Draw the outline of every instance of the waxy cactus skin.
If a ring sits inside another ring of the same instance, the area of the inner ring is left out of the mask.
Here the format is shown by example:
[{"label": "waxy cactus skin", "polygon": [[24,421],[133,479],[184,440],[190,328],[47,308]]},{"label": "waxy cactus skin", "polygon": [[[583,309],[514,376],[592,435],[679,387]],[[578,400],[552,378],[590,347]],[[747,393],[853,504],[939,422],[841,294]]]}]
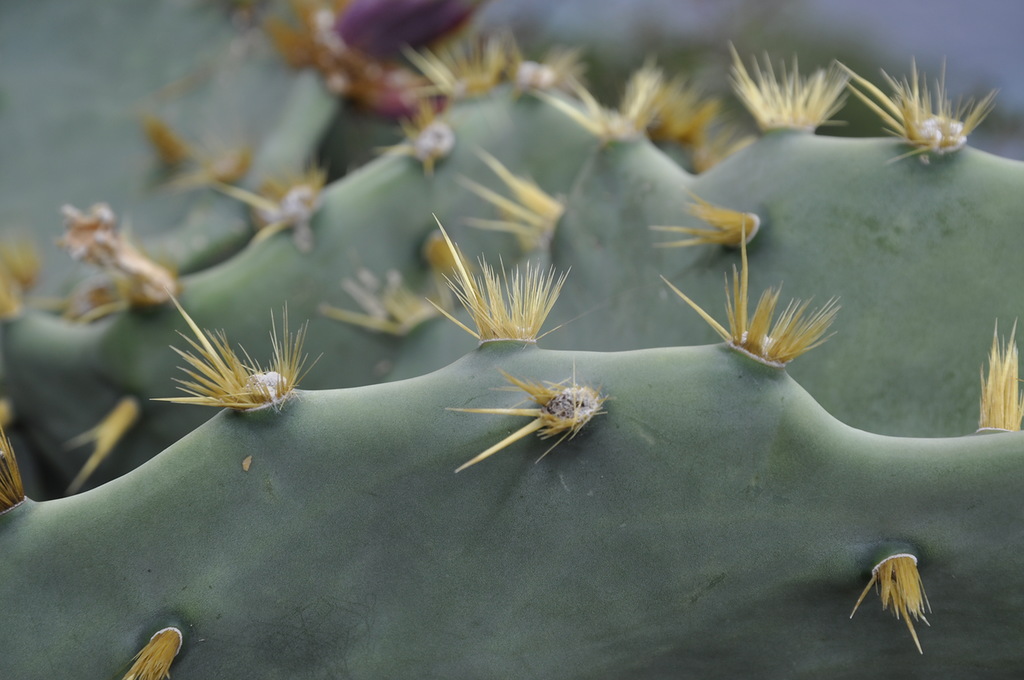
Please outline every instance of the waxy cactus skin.
[{"label": "waxy cactus skin", "polygon": [[[301,353],[312,367],[289,397],[259,409],[226,394],[223,411],[156,400],[178,396],[185,336],[199,337],[170,301],[106,311],[90,322],[69,320],[19,283],[0,323],[5,419],[29,500],[0,493],[0,677],[41,678],[71,667],[76,677],[148,680],[140,671],[189,678],[733,678],[752,673],[767,678],[1017,677],[1024,666],[1020,643],[1024,561],[1019,504],[1024,448],[1019,431],[978,433],[978,371],[991,347],[1009,386],[982,388],[1011,431],[1021,409],[1013,337],[998,351],[1020,309],[1019,215],[1024,214],[1024,165],[968,147],[932,152],[896,138],[833,138],[805,129],[773,129],[698,174],[708,157],[643,135],[652,110],[604,112],[576,84],[572,57],[557,75],[533,61],[527,85],[520,57],[505,39],[480,46],[508,62],[493,88],[430,84],[408,64],[393,62],[401,108],[421,86],[442,144],[417,155],[416,125],[390,126],[380,142],[343,147],[368,120],[367,99],[338,92],[318,75],[270,69],[278,122],[256,125],[247,175],[194,187],[159,237],[143,229],[133,246],[172,273],[175,299],[199,329],[224,330],[225,344],[271,373],[270,316],[308,324]],[[841,308],[806,355],[769,367],[729,346],[671,288],[726,326],[726,284],[736,313],[733,267],[749,276],[749,311],[763,291],[783,284],[777,317],[791,297]],[[483,275],[482,261],[511,278],[538,272],[564,282],[545,322],[504,335],[482,334],[444,282]],[[264,233],[268,182],[323,173],[297,221]],[[738,224],[747,251],[714,243],[671,248],[671,226],[705,228],[706,205]],[[81,434],[101,430],[124,403],[135,409],[112,451],[75,495],[63,497],[92,453]],[[39,230],[50,241],[60,237],[58,206],[68,203],[81,215],[100,200],[128,222],[143,192],[85,198],[55,184],[53,222]],[[556,385],[588,397],[551,421]],[[424,25],[452,29],[466,4],[453,1]],[[353,2],[339,23],[371,22],[374,2]],[[199,163],[192,155],[159,172],[171,184]],[[361,49],[380,60],[387,40],[370,30]],[[100,270],[83,270],[53,284],[63,294]],[[160,159],[136,148],[125,167],[156,166]],[[645,66],[646,99],[662,76]],[[194,148],[200,135],[169,116]],[[438,45],[434,55],[473,55]],[[391,152],[356,163],[376,146]]]},{"label": "waxy cactus skin", "polygon": [[[905,439],[866,434],[833,420],[787,375],[720,346],[574,354],[498,342],[481,347],[445,369],[420,378],[375,386],[299,394],[279,412],[222,413],[142,467],[96,490],[58,501],[29,502],[0,518],[2,596],[9,613],[5,661],[34,678],[65,658],[95,677],[113,677],[155,629],[174,624],[187,638],[171,673],[183,678],[225,674],[241,668],[260,678],[310,677],[344,671],[354,676],[499,677],[529,667],[536,678],[671,677],[687,672],[727,678],[756,663],[765,677],[915,674],[981,668],[994,677],[1007,677],[1020,653],[1013,635],[992,635],[990,626],[1012,630],[1023,602],[1017,593],[1024,552],[1014,533],[1024,449],[1018,434],[942,439]],[[492,390],[505,384],[498,369],[517,375],[576,379],[603,386],[607,412],[536,464],[547,444],[532,437],[456,475],[453,467],[520,424],[519,420],[444,410],[518,401],[518,395]],[[918,631],[925,654],[918,655],[908,632],[869,596],[852,622],[848,613],[865,586],[877,551],[895,543],[915,549],[934,612]],[[71,604],[93,623],[85,628],[63,613]]]}]

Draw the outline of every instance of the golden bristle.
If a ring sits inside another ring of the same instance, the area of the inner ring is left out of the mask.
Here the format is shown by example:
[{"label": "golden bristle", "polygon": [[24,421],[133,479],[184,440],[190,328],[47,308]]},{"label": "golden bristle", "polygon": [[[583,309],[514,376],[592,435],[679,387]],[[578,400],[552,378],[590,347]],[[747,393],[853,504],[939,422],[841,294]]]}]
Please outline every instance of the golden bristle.
[{"label": "golden bristle", "polygon": [[440,228],[456,262],[455,279],[448,279],[449,286],[469,313],[478,330],[473,330],[456,319],[439,305],[435,305],[440,312],[482,343],[503,340],[534,342],[544,335],[538,335],[557,298],[566,277],[564,273],[556,279],[553,266],[546,273],[527,262],[524,274],[517,269],[510,275],[502,268],[500,277],[481,257],[480,263],[481,279],[470,274],[458,249],[438,222]]},{"label": "golden bristle", "polygon": [[[472,271],[472,266],[459,251],[454,252],[449,248],[445,234],[440,230],[433,230],[425,240],[422,249],[422,256],[430,270],[433,287],[431,298],[438,307],[450,311],[454,310],[455,304],[452,290],[449,284],[449,277],[455,275],[460,264],[468,271]],[[456,256],[461,257],[461,261],[456,261]]]},{"label": "golden bristle", "polygon": [[282,175],[269,177],[260,184],[259,194],[277,203],[281,203],[298,187],[308,187],[318,194],[326,184],[327,174],[325,169],[314,165],[310,165],[300,172],[286,173]]},{"label": "golden bristle", "polygon": [[752,316],[748,316],[749,297],[748,290],[748,267],[745,234],[741,244],[741,268],[739,272],[733,267],[732,293],[726,285],[726,306],[729,328],[725,328],[693,301],[662,276],[663,281],[701,316],[723,339],[729,346],[767,365],[781,368],[797,357],[822,344],[831,336],[825,333],[834,320],[839,308],[834,297],[822,307],[808,315],[809,302],[791,301],[773,325],[772,318],[778,303],[781,288],[769,289],[762,294]]},{"label": "golden bristle", "polygon": [[99,466],[110,454],[116,445],[139,419],[141,412],[138,400],[134,397],[129,396],[121,398],[113,409],[97,425],[68,442],[68,446],[72,448],[88,443],[95,443],[95,448],[65,492],[69,495],[77,492]]},{"label": "golden bristle", "polygon": [[513,385],[523,391],[537,404],[538,408],[452,408],[448,410],[473,413],[524,416],[535,418],[531,422],[457,468],[455,472],[459,472],[481,461],[513,443],[536,431],[542,440],[558,435],[562,436],[540,456],[539,461],[567,438],[573,438],[595,416],[605,413],[601,407],[607,398],[591,387],[578,385],[572,377],[572,384],[567,386],[569,379],[556,383],[521,380],[502,371],[502,375]]},{"label": "golden bristle", "polygon": [[690,192],[692,201],[686,209],[690,214],[708,224],[711,228],[671,226],[651,226],[651,230],[688,234],[691,238],[654,244],[658,247],[680,247],[707,244],[738,247],[744,239],[747,244],[753,239],[759,229],[760,219],[756,214],[736,211],[712,204]]},{"label": "golden bristle", "polygon": [[191,144],[173,130],[167,123],[153,115],[147,114],[142,117],[143,131],[161,162],[166,166],[176,168],[186,166],[167,185],[173,189],[190,189],[215,185],[219,183],[231,184],[242,178],[248,171],[252,161],[252,150],[246,145],[232,145],[216,142],[205,145]]},{"label": "golden bristle", "polygon": [[0,268],[8,272],[23,292],[31,289],[37,281],[42,265],[41,255],[33,239],[23,236],[0,244]]},{"label": "golden bristle", "polygon": [[258,227],[253,243],[258,243],[285,229],[293,229],[293,241],[301,252],[311,252],[313,247],[313,233],[309,222],[322,205],[321,193],[326,181],[326,171],[317,167],[311,167],[302,172],[267,179],[262,184],[258,194],[235,186],[218,182],[214,185],[219,191],[248,205],[253,209]]},{"label": "golden bristle", "polygon": [[443,116],[444,112],[438,110],[433,100],[426,99],[419,101],[417,109],[412,118],[401,121],[400,125],[406,138],[403,142],[391,146],[378,148],[378,152],[387,154],[408,155],[422,162],[425,175],[431,176],[436,163],[450,154],[454,147],[456,140],[454,132]]},{"label": "golden bristle", "polygon": [[657,114],[657,101],[664,79],[663,72],[651,64],[647,64],[633,74],[627,82],[626,89],[620,107],[620,113],[623,119],[631,124],[632,128],[639,133],[645,132],[652,122]]},{"label": "golden bristle", "polygon": [[569,90],[574,83],[579,83],[583,77],[584,67],[579,49],[556,48],[550,50],[540,62],[518,60],[513,79],[518,91],[530,91]]},{"label": "golden bristle", "polygon": [[122,680],[164,680],[170,677],[169,669],[180,649],[183,641],[182,631],[175,627],[169,627],[158,631],[134,658],[134,663],[125,675]]},{"label": "golden bristle", "polygon": [[541,97],[604,142],[632,139],[644,135],[657,116],[659,94],[662,89],[664,78],[661,70],[649,63],[633,74],[627,84],[619,109],[614,111],[602,107],[588,90],[577,82],[570,88],[583,104],[583,111],[566,101],[546,93],[538,93]]},{"label": "golden bristle", "polygon": [[359,272],[359,280],[345,279],[341,284],[363,309],[364,313],[353,312],[322,303],[318,309],[324,316],[371,330],[398,336],[404,336],[422,323],[438,315],[437,309],[422,296],[415,293],[406,286],[399,272],[393,270],[388,272],[386,283],[382,286],[379,280],[366,269]]},{"label": "golden bristle", "polygon": [[130,304],[144,306],[161,304],[177,293],[179,286],[177,278],[173,272],[147,257],[130,243],[117,228],[116,217],[108,205],[101,203],[92,206],[86,215],[68,204],[61,209],[65,219],[66,233],[57,243],[67,250],[73,259],[96,265],[127,282],[125,296]]},{"label": "golden bristle", "polygon": [[716,98],[705,98],[699,89],[689,84],[683,78],[677,77],[662,84],[657,97],[657,117],[650,130],[651,139],[673,141],[685,146],[696,146],[704,143],[708,136],[711,125],[721,111],[722,101]]},{"label": "golden bristle", "polygon": [[[316,65],[316,46],[306,23],[297,28],[277,17],[270,17],[264,23],[264,29],[270,39],[271,43],[289,66],[297,69]],[[292,5],[298,5],[294,1]]]},{"label": "golden bristle", "polygon": [[23,307],[22,288],[10,273],[0,269],[0,320],[5,320],[17,317],[20,313]]},{"label": "golden bristle", "polygon": [[242,178],[248,171],[252,158],[252,150],[247,146],[238,146],[228,148],[218,149],[196,156],[201,170],[193,176],[197,182],[202,178],[202,185],[217,183],[231,184]]},{"label": "golden bristle", "polygon": [[303,368],[307,357],[301,353],[307,326],[303,325],[294,335],[288,332],[287,308],[283,315],[284,332],[278,337],[273,314],[271,333],[273,356],[269,367],[265,369],[251,359],[243,348],[244,362],[231,348],[223,331],[212,333],[201,330],[177,301],[173,301],[195,336],[195,340],[182,335],[191,346],[195,354],[171,347],[191,368],[181,368],[192,380],[175,380],[180,384],[179,389],[193,396],[185,397],[162,398],[158,401],[210,406],[240,410],[253,410],[271,407],[280,409],[293,392],[304,374]]},{"label": "golden bristle", "polygon": [[215,185],[219,183],[230,184],[239,180],[248,172],[252,159],[252,150],[246,145],[227,145],[219,142],[206,145],[191,144],[172,129],[166,122],[151,114],[145,114],[142,118],[143,132],[162,164],[170,168],[185,166],[167,185],[173,189],[190,189]]},{"label": "golden bristle", "polygon": [[828,122],[830,118],[843,107],[847,76],[833,65],[826,70],[817,69],[808,78],[800,78],[796,57],[788,71],[784,63],[781,68],[781,75],[777,78],[772,63],[766,54],[763,67],[753,60],[754,76],[750,75],[734,47],[729,45],[733,56],[732,81],[736,94],[755,119],[761,130],[792,129],[811,131]]},{"label": "golden bristle", "polygon": [[890,132],[916,148],[894,160],[910,155],[931,153],[942,154],[957,151],[965,146],[967,138],[992,110],[996,91],[991,92],[976,103],[972,100],[958,103],[955,108],[946,95],[944,78],[945,72],[937,82],[934,100],[923,77],[919,75],[916,63],[912,62],[910,81],[898,81],[882,71],[883,76],[894,92],[889,97],[879,88],[845,66],[839,65],[851,76],[850,90],[872,110],[880,116]]},{"label": "golden bristle", "polygon": [[14,422],[14,409],[10,397],[0,397],[0,431],[9,426]]},{"label": "golden bristle", "polygon": [[177,166],[192,158],[193,152],[190,145],[172,129],[168,123],[152,114],[144,114],[141,119],[141,123],[145,137],[163,165],[171,167]]},{"label": "golden bristle", "polygon": [[987,380],[982,367],[981,374],[981,388],[979,430],[1019,431],[1024,417],[1024,398],[1019,389],[1019,366],[1018,351],[1015,341],[1016,322],[1006,343],[1001,345],[998,338],[998,324],[996,325],[989,357],[989,367]]},{"label": "golden bristle", "polygon": [[506,33],[447,47],[434,51],[426,49],[420,51],[406,50],[406,56],[426,77],[432,85],[421,90],[420,97],[432,97],[440,95],[453,99],[478,96],[488,92],[503,81],[510,68],[514,67],[518,59],[518,51],[512,38]]},{"label": "golden bristle", "polygon": [[439,229],[431,232],[425,240],[422,249],[422,256],[433,272],[443,277],[455,272],[460,265],[469,268],[470,265],[459,251],[454,251],[449,247],[448,240],[443,230]]},{"label": "golden bristle", "polygon": [[0,514],[4,513],[18,505],[25,499],[25,494],[17,460],[10,442],[2,427],[0,427]]},{"label": "golden bristle", "polygon": [[247,173],[252,161],[252,150],[246,145],[232,146],[216,145],[202,149],[197,149],[193,155],[191,165],[171,180],[167,186],[176,190],[189,190],[233,183],[243,178]]},{"label": "golden bristle", "polygon": [[904,619],[919,653],[923,652],[911,618],[918,619],[928,624],[925,614],[925,609],[930,609],[917,566],[918,559],[913,555],[905,553],[899,553],[886,558],[873,568],[871,579],[858,599],[850,616],[852,618],[862,601],[874,585],[878,584],[884,611],[892,605],[893,613],[897,619]]},{"label": "golden bristle", "polygon": [[494,220],[470,218],[467,223],[478,228],[511,233],[516,236],[523,250],[527,252],[540,248],[546,248],[565,209],[563,202],[547,194],[532,180],[514,175],[492,155],[480,150],[477,154],[505,184],[512,193],[512,200],[466,177],[459,177],[460,182],[480,197],[495,206],[504,219]]},{"label": "golden bristle", "polygon": [[694,146],[692,161],[694,172],[699,174],[707,171],[728,157],[755,142],[755,136],[743,133],[736,125],[726,125],[715,129]]}]

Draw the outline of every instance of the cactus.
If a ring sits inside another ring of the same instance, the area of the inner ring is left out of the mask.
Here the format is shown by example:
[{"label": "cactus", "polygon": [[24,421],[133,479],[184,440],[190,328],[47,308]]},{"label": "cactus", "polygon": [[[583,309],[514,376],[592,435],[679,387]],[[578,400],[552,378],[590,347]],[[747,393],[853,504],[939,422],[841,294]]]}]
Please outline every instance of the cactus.
[{"label": "cactus", "polygon": [[[5,232],[35,232],[34,243],[43,250],[44,273],[39,284],[47,295],[63,294],[67,285],[82,277],[54,246],[58,211],[64,203],[84,208],[103,201],[131,220],[132,234],[144,243],[148,252],[181,273],[203,269],[237,251],[248,240],[249,220],[234,200],[195,187],[207,169],[248,161],[245,181],[257,185],[285,165],[303,162],[310,154],[335,106],[312,96],[312,79],[293,77],[263,40],[253,40],[253,28],[240,21],[234,25],[221,3],[165,3],[144,11],[133,3],[116,0],[100,8],[83,5],[69,8],[53,1],[6,7],[0,13],[5,32],[4,84],[0,133],[6,139],[0,225]],[[152,148],[151,141],[186,155],[175,164]],[[46,36],[45,47],[37,45],[32,36]]]},{"label": "cactus", "polygon": [[[1014,626],[1022,604],[1017,583],[1024,553],[1014,531],[1023,452],[1018,434],[945,439],[890,438],[851,429],[832,418],[784,372],[718,346],[601,353],[552,351],[507,341],[487,344],[428,376],[374,386],[300,393],[279,411],[223,412],[145,465],[98,489],[59,501],[25,502],[0,517],[5,556],[0,568],[6,622],[5,663],[25,677],[43,677],[53,665],[75,664],[81,675],[116,678],[155,631],[176,626],[186,638],[172,669],[175,678],[219,676],[243,670],[257,677],[499,677],[530,672],[536,677],[732,677],[756,661],[764,678],[807,674],[852,677],[983,670],[994,678],[1020,667],[1017,636],[990,632]],[[514,417],[445,410],[515,406],[521,396],[492,390],[505,384],[501,371],[530,381],[576,379],[602,388],[605,412],[537,463],[550,442],[525,440],[458,474],[454,469],[522,424]],[[879,560],[906,552],[915,556],[934,611],[917,631],[924,654],[919,655],[908,631],[868,596],[851,622],[849,615]]]},{"label": "cactus", "polygon": [[[715,336],[660,294],[662,275],[707,310],[720,303],[721,274],[738,256],[727,248],[655,248],[666,239],[648,227],[693,224],[690,196],[760,216],[760,234],[749,244],[753,280],[781,281],[799,297],[840,297],[845,313],[836,323],[837,336],[820,353],[792,370],[828,410],[855,426],[888,434],[949,435],[970,431],[975,370],[987,326],[1016,314],[1008,291],[1016,279],[1010,228],[1019,203],[1020,165],[968,149],[925,166],[913,159],[889,162],[903,153],[897,141],[826,138],[797,131],[774,131],[703,175],[689,175],[642,138],[605,145],[546,102],[498,89],[486,97],[461,103],[445,114],[457,135],[457,145],[428,178],[416,158],[388,155],[322,190],[320,210],[311,218],[312,253],[301,253],[286,234],[256,243],[218,267],[180,278],[182,304],[203,328],[221,328],[255,355],[266,346],[266,316],[288,302],[292,318],[310,320],[309,353],[324,357],[306,387],[329,388],[421,374],[452,361],[468,346],[438,319],[427,319],[402,338],[389,338],[331,321],[317,312],[321,304],[352,310],[356,304],[338,284],[366,270],[380,277],[393,270],[420,296],[429,294],[435,274],[420,252],[434,230],[432,212],[451,228],[470,252],[484,248],[510,265],[524,257],[519,242],[462,225],[463,218],[492,219],[496,210],[464,185],[466,176],[495,194],[509,195],[500,178],[488,179],[476,149],[484,149],[517,176],[528,166],[531,178],[551,196],[563,196],[564,212],[542,247],[525,256],[570,273],[557,312],[565,324],[549,338],[550,347],[610,350],[713,341]],[[177,357],[163,350],[183,326],[172,307],[124,313],[87,326],[67,324],[32,309],[7,323],[5,349],[9,391],[34,443],[70,480],[89,453],[84,449],[69,457],[63,443],[96,425],[126,394],[144,402],[142,422],[127,435],[121,455],[129,468],[195,427],[205,415],[183,415],[148,400],[169,395]],[[67,401],[54,405],[44,376],[56,366],[52,348],[68,344],[91,362],[58,356]],[[950,276],[940,288],[933,285],[936,269],[975,271],[969,282]],[[845,190],[839,196],[820,193],[823,175]],[[938,335],[929,330],[936,319],[963,319]],[[942,370],[923,371],[925,356],[941,356]],[[100,482],[126,469],[117,464],[98,470]]]},{"label": "cactus", "polygon": [[[210,235],[201,249],[158,261],[118,230],[118,204],[67,207],[65,243],[73,256],[103,270],[74,282],[60,315],[35,303],[22,256],[1,257],[4,391],[13,411],[0,447],[0,594],[12,632],[2,663],[31,678],[71,664],[89,677],[217,677],[242,671],[258,677],[623,677],[734,676],[756,662],[768,677],[821,674],[849,677],[985,668],[990,676],[1021,665],[1015,639],[988,634],[993,622],[1012,621],[1024,603],[1012,593],[1024,554],[1012,528],[1022,450],[1018,434],[952,438],[976,431],[977,371],[991,324],[1017,315],[1011,291],[1024,284],[1013,248],[1024,166],[965,146],[993,101],[954,108],[915,71],[889,95],[843,66],[801,77],[795,63],[777,75],[769,60],[749,71],[734,51],[734,85],[764,134],[716,159],[717,106],[697,103],[651,62],[626,84],[620,106],[609,110],[584,88],[573,52],[528,62],[507,36],[396,53],[333,39],[336,25],[374,21],[373,2],[357,3],[325,20],[310,3],[295,3],[302,24],[268,23],[289,60],[321,70],[292,76],[292,94],[245,174],[216,173],[163,121],[148,118],[147,133],[180,185],[202,183],[192,197],[253,226]],[[371,162],[338,177],[334,143],[320,134],[328,118],[393,112],[392,103],[410,116]],[[1016,346],[995,333],[978,430],[1018,430],[1021,418]],[[897,137],[842,140],[814,134],[840,110],[846,79]],[[438,3],[437,26],[446,31],[465,18],[463,2]],[[89,625],[61,614],[70,596]],[[800,299],[780,307],[779,282]],[[880,619],[890,608],[907,630]]]}]

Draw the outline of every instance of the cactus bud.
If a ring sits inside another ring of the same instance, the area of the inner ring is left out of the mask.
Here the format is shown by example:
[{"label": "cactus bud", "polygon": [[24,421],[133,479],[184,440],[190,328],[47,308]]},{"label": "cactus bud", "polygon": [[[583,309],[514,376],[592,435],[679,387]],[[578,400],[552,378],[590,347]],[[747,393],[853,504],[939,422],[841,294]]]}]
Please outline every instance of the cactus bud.
[{"label": "cactus bud", "polygon": [[372,57],[382,60],[396,58],[404,47],[417,49],[453,32],[464,24],[474,10],[473,3],[463,0],[356,0],[348,6],[335,22],[335,30],[346,44]]}]

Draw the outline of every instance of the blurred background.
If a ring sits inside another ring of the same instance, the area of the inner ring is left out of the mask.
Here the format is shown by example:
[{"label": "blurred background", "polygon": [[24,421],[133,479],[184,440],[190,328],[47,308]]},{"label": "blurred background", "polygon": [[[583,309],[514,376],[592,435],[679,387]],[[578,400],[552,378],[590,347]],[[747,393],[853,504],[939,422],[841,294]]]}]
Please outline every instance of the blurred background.
[{"label": "blurred background", "polygon": [[[669,69],[692,74],[710,90],[727,94],[728,46],[730,40],[744,58],[767,53],[776,61],[798,55],[802,69],[825,65],[836,58],[881,85],[880,69],[899,79],[909,74],[912,58],[931,81],[941,75],[945,64],[946,86],[951,98],[980,98],[995,88],[999,91],[994,112],[971,138],[971,145],[1009,158],[1024,159],[1024,2],[1016,0],[929,0],[708,0],[492,0],[484,6],[479,23],[489,28],[510,27],[522,44],[542,47],[556,42],[587,46],[592,85],[612,89],[649,54]],[[824,128],[823,134],[880,135],[878,121],[852,98],[838,117],[852,123],[844,128]]]},{"label": "blurred background", "polygon": [[[183,241],[194,237],[188,226],[210,221],[215,198],[168,189],[168,178],[157,171],[139,121],[146,114],[157,114],[186,139],[214,152],[247,144],[254,149],[280,119],[296,77],[270,45],[261,27],[269,17],[295,16],[287,0],[0,0],[0,233],[32,232],[47,262],[58,262],[67,282],[75,278],[72,264],[51,245],[62,231],[59,209],[66,202],[83,208],[99,201],[109,202],[139,236],[154,236],[146,245],[171,260]],[[710,95],[724,96],[730,120],[752,132],[754,123],[729,92],[730,41],[747,61],[767,53],[775,64],[798,55],[802,73],[837,59],[884,87],[880,68],[900,79],[910,72],[912,58],[932,81],[944,71],[950,98],[979,98],[998,88],[994,111],[971,137],[970,145],[1006,157],[1024,160],[1024,3],[1019,0],[860,0],[464,0],[480,4],[473,25],[487,31],[511,30],[531,58],[555,43],[583,47],[589,86],[604,103],[617,103],[628,75],[651,57],[671,75],[682,74]],[[326,143],[349,145],[348,160],[330,167],[336,176],[372,157],[374,148],[398,140],[395,123],[353,114],[335,127]],[[819,134],[882,136],[882,123],[852,96],[838,116],[847,124],[820,128]],[[236,209],[234,228],[241,232],[249,228]],[[63,281],[50,273],[46,286],[57,290]],[[163,238],[170,225],[184,225],[184,230]]]}]

